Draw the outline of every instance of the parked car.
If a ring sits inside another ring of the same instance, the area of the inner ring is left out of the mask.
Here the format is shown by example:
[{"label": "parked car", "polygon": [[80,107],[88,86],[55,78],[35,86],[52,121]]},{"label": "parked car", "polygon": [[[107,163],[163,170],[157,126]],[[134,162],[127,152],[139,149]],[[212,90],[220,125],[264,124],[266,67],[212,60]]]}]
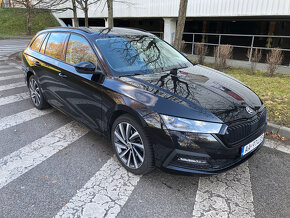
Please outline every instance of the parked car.
[{"label": "parked car", "polygon": [[155,166],[171,171],[187,173],[216,174],[232,168],[243,162],[253,155],[263,143],[267,119],[264,104],[256,94],[241,82],[223,73],[207,67],[191,63],[185,56],[176,50],[169,44],[148,32],[125,28],[68,28],[55,27],[38,32],[23,53],[23,67],[32,102],[37,109],[44,109],[51,105],[85,125],[95,132],[101,134],[111,140],[116,155],[122,165],[129,171],[136,174],[144,174],[150,172]]}]

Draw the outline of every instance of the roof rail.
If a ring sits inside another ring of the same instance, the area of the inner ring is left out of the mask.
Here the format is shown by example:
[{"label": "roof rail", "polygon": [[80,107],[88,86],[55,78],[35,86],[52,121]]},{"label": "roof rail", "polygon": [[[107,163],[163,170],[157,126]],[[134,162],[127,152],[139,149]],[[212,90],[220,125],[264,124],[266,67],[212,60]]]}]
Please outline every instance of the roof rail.
[{"label": "roof rail", "polygon": [[83,31],[87,33],[92,33],[88,28],[84,27],[64,27],[61,26],[57,27],[49,27],[45,29],[73,29]]}]

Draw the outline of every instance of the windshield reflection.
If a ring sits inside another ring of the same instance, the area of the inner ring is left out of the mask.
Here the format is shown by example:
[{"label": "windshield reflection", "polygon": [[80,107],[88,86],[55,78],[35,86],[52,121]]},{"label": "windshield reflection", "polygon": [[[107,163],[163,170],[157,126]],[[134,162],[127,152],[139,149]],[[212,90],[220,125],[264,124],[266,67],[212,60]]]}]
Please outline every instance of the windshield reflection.
[{"label": "windshield reflection", "polygon": [[155,36],[147,35],[125,35],[127,36],[96,39],[96,43],[104,57],[107,63],[113,71],[116,76],[124,76],[144,74],[149,74],[158,73],[174,69],[178,69],[187,67],[192,65],[186,58],[173,48],[169,45]]}]

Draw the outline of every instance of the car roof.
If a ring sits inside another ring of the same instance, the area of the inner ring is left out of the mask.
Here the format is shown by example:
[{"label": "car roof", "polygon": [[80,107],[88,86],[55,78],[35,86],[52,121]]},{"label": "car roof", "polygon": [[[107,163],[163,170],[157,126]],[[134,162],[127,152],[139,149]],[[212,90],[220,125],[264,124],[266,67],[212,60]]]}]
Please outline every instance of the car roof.
[{"label": "car roof", "polygon": [[139,29],[127,28],[118,27],[114,27],[110,29],[105,27],[92,27],[88,28],[84,27],[50,27],[40,32],[53,31],[67,31],[71,32],[80,33],[87,36],[87,37],[100,38],[109,38],[116,37],[120,36],[120,37],[124,36],[133,35],[141,35],[156,36],[151,33],[144,30]]}]

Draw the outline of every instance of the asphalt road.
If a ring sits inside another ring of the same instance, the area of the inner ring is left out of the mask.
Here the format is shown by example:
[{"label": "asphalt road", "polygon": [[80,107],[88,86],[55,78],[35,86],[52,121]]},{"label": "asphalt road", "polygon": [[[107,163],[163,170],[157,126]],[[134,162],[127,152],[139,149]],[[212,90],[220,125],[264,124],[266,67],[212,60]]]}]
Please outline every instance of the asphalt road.
[{"label": "asphalt road", "polygon": [[[120,217],[262,217],[290,217],[290,154],[289,145],[279,141],[267,139],[264,146],[248,161],[242,165],[225,173],[216,176],[204,177],[167,174],[157,169],[150,174],[141,177],[130,174],[121,167],[113,156],[113,151],[108,141],[85,128],[60,112],[53,109],[41,111],[34,109],[29,99],[28,90],[24,83],[20,66],[13,62],[0,60],[0,217]],[[0,52],[3,44],[0,40]]]}]

